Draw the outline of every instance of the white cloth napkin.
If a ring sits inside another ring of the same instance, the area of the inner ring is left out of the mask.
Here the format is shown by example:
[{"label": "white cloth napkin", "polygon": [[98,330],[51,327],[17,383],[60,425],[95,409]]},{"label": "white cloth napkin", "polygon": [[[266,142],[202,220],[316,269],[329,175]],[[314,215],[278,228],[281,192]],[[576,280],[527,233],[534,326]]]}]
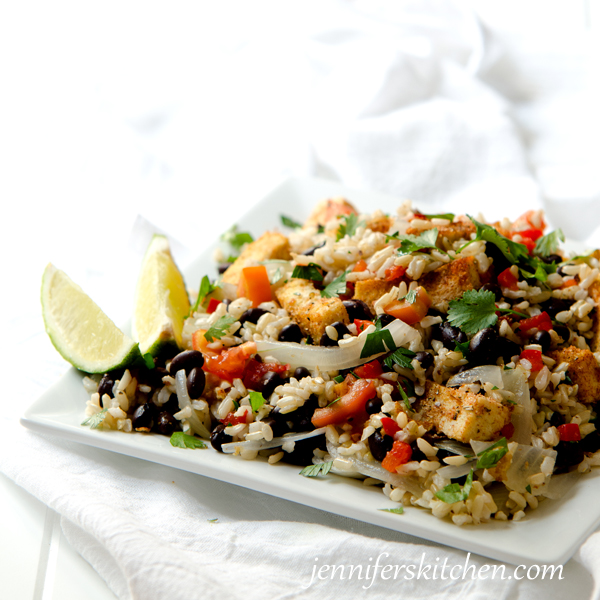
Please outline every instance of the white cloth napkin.
[{"label": "white cloth napkin", "polygon": [[[14,342],[7,360],[20,397],[29,403],[66,368],[45,337],[37,303],[37,274],[45,261],[55,260],[94,297],[104,297],[116,322],[126,321],[132,290],[126,234],[138,212],[175,237],[192,253],[204,245],[205,230],[211,239],[247,209],[247,203],[287,175],[314,175],[415,200],[423,209],[483,213],[487,218],[516,217],[527,208],[548,207],[553,225],[562,227],[568,235],[600,244],[597,228],[600,206],[593,170],[576,163],[587,184],[571,197],[564,183],[565,165],[584,134],[548,141],[556,89],[540,79],[530,52],[534,42],[494,36],[466,3],[370,1],[276,2],[204,4],[201,12],[178,6],[163,10],[147,7],[122,13],[120,6],[108,5],[97,17],[102,25],[77,38],[81,52],[49,54],[44,66],[66,64],[56,97],[39,94],[38,145],[27,154],[30,164],[10,171],[23,202],[12,203],[9,214],[41,242],[25,247],[20,269],[7,272],[28,293],[12,298],[5,332]],[[314,565],[369,565],[386,552],[391,565],[464,564],[468,554],[198,476],[25,431],[16,422],[23,405],[6,402],[0,443],[0,470],[62,515],[63,530],[74,547],[92,564],[120,599],[277,598],[401,597],[406,598],[528,598],[600,597],[600,538],[595,533],[566,566],[564,581],[407,579],[384,581],[326,579],[310,582]],[[56,188],[51,200],[31,223],[27,202]],[[96,54],[113,22],[120,24],[107,53]],[[72,41],[72,29],[56,19],[53,37]],[[581,108],[577,98],[560,89],[571,111]],[[8,232],[4,238],[21,248],[19,233]],[[494,562],[471,554],[469,560],[478,566]],[[581,80],[569,79],[576,93],[585,93]],[[557,63],[553,82],[565,73]],[[541,105],[546,119],[532,117]],[[71,77],[74,60],[81,79]],[[39,178],[26,178],[32,166]],[[583,224],[574,212],[589,216]]]}]

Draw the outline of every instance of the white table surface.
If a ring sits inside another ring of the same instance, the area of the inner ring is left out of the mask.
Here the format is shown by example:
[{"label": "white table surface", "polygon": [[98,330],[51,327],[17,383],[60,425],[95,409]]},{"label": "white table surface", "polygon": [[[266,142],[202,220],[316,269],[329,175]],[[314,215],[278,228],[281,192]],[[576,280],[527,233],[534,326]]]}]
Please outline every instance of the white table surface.
[{"label": "white table surface", "polygon": [[[125,243],[136,213],[159,216],[164,209],[157,203],[142,197],[144,190],[131,188],[131,180],[124,173],[107,174],[107,178],[121,177],[120,183],[130,187],[134,200],[121,207],[119,198],[105,198],[105,210],[80,202],[76,193],[83,180],[75,180],[63,196],[57,194],[52,199],[53,205],[39,204],[38,188],[24,179],[21,187],[15,179],[24,172],[11,173],[16,178],[8,183],[16,198],[9,208],[2,208],[4,216],[22,227],[6,230],[2,244],[3,255],[12,263],[11,279],[19,283],[19,294],[12,294],[4,308],[8,315],[16,315],[26,338],[33,331],[34,358],[36,343],[47,353],[49,342],[39,336],[39,327],[28,325],[27,314],[33,311],[38,319],[39,276],[48,260],[67,265],[74,244],[85,247],[90,257],[85,278],[93,282],[94,261],[102,260],[117,269],[119,252],[115,244]],[[0,571],[1,597],[16,600],[107,600],[115,597],[88,563],[71,548],[61,531],[58,515],[0,473]],[[594,0],[574,2],[554,1],[503,2],[501,10],[496,0],[479,0],[475,3],[483,16],[506,33],[507,38],[526,46],[528,28],[541,26],[539,16],[543,13],[543,25],[550,34],[556,27],[567,28],[570,32],[591,27],[598,15],[598,2]],[[103,253],[89,240],[90,234],[80,230],[74,235],[68,215],[73,218],[93,218],[96,235],[110,227],[112,240],[116,240],[108,252]],[[538,54],[535,59],[540,63],[539,77],[544,77],[544,69],[558,55],[573,66],[574,77],[583,58],[576,50],[568,52],[560,46],[554,53]],[[126,309],[99,288],[96,293],[102,296],[105,310],[118,322],[127,319]],[[552,186],[552,170],[560,160],[559,154],[538,157],[537,168],[541,178],[547,173],[547,186]],[[250,196],[257,197],[275,183],[265,174],[257,174],[255,180],[249,183]],[[26,397],[32,401],[41,390],[33,376],[26,386]],[[548,106],[547,120],[560,113],[559,106]],[[52,367],[58,375],[65,368],[58,358]],[[10,249],[17,248],[20,255],[15,265]],[[71,232],[71,243],[67,245],[59,238]],[[532,119],[530,123],[532,131],[544,124]],[[25,243],[23,229],[26,225],[28,240],[36,240],[35,244]],[[213,206],[215,228],[219,227],[219,215]],[[120,222],[105,217],[120,212]],[[55,227],[49,232],[44,225],[50,219]],[[141,169],[141,165],[125,165],[124,169]],[[66,215],[65,221],[56,219],[57,212]],[[31,208],[38,210],[37,218],[32,220]],[[69,272],[74,279],[82,279],[77,272]],[[87,288],[91,295],[96,297],[95,290]],[[37,176],[43,178],[47,173],[43,170]],[[101,179],[95,170],[91,175]],[[94,202],[92,193],[89,203]]]}]

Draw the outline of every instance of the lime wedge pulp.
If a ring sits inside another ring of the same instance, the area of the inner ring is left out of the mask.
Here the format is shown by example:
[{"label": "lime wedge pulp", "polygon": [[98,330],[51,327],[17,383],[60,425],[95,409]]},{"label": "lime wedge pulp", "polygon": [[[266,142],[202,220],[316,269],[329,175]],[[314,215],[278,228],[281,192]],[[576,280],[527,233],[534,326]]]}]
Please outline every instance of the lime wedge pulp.
[{"label": "lime wedge pulp", "polygon": [[156,356],[164,344],[173,343],[181,348],[183,323],[190,310],[190,304],[183,278],[172,257],[166,236],[156,234],[150,243],[144,257],[136,288],[135,301],[132,328],[133,337],[139,344],[142,355]]},{"label": "lime wedge pulp", "polygon": [[53,344],[60,354],[77,369],[90,373],[103,373],[114,369],[127,367],[141,358],[138,345],[118,328],[81,288],[76,284],[62,271],[48,263],[43,275],[41,295],[42,309],[46,330]]}]

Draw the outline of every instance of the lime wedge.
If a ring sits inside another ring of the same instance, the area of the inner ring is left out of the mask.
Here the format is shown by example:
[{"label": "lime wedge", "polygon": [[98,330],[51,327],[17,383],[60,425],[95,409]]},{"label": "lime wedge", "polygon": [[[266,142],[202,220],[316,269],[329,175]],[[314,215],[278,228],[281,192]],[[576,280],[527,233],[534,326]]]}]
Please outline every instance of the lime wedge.
[{"label": "lime wedge", "polygon": [[103,373],[114,369],[127,367],[141,358],[138,345],[118,328],[91,299],[87,294],[62,271],[49,264],[43,273],[41,295],[42,309],[46,330],[53,344],[60,354],[77,369],[90,373]]},{"label": "lime wedge", "polygon": [[181,348],[183,323],[190,311],[190,304],[183,278],[173,259],[167,238],[157,234],[153,238],[145,254],[137,284],[132,329],[133,336],[139,343],[141,353],[156,356],[165,343],[173,343]]}]

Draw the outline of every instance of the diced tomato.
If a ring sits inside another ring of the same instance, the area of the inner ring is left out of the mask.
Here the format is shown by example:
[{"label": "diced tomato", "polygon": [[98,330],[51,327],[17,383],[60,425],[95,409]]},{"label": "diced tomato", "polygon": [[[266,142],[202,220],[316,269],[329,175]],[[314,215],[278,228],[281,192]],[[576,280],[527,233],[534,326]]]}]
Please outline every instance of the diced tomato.
[{"label": "diced tomato", "polygon": [[273,363],[262,363],[252,358],[247,361],[243,376],[243,383],[247,389],[256,390],[260,390],[262,380],[268,372],[283,373],[289,370],[289,365],[284,363],[284,365]]},{"label": "diced tomato", "polygon": [[217,308],[221,301],[218,300],[214,298],[210,298],[207,308],[207,312],[208,314],[212,314]]},{"label": "diced tomato", "polygon": [[396,265],[385,270],[385,281],[391,282],[399,280],[406,272],[406,267],[400,265]]},{"label": "diced tomato", "polygon": [[334,403],[327,407],[316,409],[311,420],[314,426],[318,428],[331,424],[335,424],[344,422],[350,417],[363,413],[367,402],[376,395],[376,389],[372,380],[360,379],[355,381],[347,393]]},{"label": "diced tomato", "polygon": [[382,462],[382,467],[390,472],[395,473],[398,467],[410,461],[412,457],[412,451],[410,445],[401,441],[394,441],[393,447],[386,455],[386,456]]},{"label": "diced tomato", "polygon": [[263,302],[267,302],[272,300],[272,294],[267,271],[265,265],[258,265],[243,268],[238,286],[238,296],[247,298],[252,302],[254,308]]},{"label": "diced tomato", "polygon": [[425,289],[421,286],[416,288],[416,297],[414,302],[410,303],[405,300],[396,300],[384,307],[384,312],[393,316],[403,321],[409,325],[412,325],[422,320],[426,315],[428,310],[432,303],[431,299]]},{"label": "diced tomato", "polygon": [[415,211],[414,214],[413,218],[416,219],[424,220],[428,220],[428,218],[425,214],[418,212],[420,211]]},{"label": "diced tomato", "polygon": [[502,271],[498,276],[498,283],[503,287],[508,288],[514,291],[518,289],[517,282],[518,284],[518,279],[513,274],[510,267]]},{"label": "diced tomato", "polygon": [[354,373],[361,379],[371,379],[379,377],[383,372],[382,365],[376,360],[374,360],[361,366],[353,369]]},{"label": "diced tomato", "polygon": [[522,219],[528,223],[532,229],[539,230],[543,233],[543,231],[546,227],[546,223],[542,217],[540,217],[540,224],[539,222],[540,227],[539,228],[533,220],[533,215],[537,212],[533,210],[529,210],[519,217],[518,221]]},{"label": "diced tomato", "polygon": [[358,335],[359,334],[363,332],[369,325],[375,324],[371,321],[367,320],[354,319],[354,324],[356,327]]},{"label": "diced tomato", "polygon": [[526,237],[522,237],[521,241],[520,243],[526,246],[529,254],[532,255],[536,245],[535,241],[533,239]]},{"label": "diced tomato", "polygon": [[382,417],[381,420],[382,426],[385,433],[386,434],[392,437],[400,430],[400,428],[395,420],[389,417]]},{"label": "diced tomato", "polygon": [[544,366],[542,358],[542,352],[538,350],[530,349],[522,351],[519,358],[529,361],[532,366],[531,372],[535,372],[540,371]]},{"label": "diced tomato", "polygon": [[577,282],[575,278],[571,279],[564,280],[560,288],[563,289],[577,285]]},{"label": "diced tomato", "polygon": [[199,329],[192,333],[192,346],[194,350],[204,353],[208,352],[207,347],[209,342],[205,339],[205,334],[207,330],[203,329]]},{"label": "diced tomato", "polygon": [[501,435],[507,439],[508,441],[513,436],[515,429],[514,425],[510,422],[509,421],[500,431]]},{"label": "diced tomato", "polygon": [[527,333],[536,327],[539,330],[548,331],[552,329],[553,325],[550,316],[545,311],[534,317],[523,319],[518,325],[520,332]]},{"label": "diced tomato", "polygon": [[575,423],[564,424],[556,427],[560,437],[560,441],[572,442],[573,441],[581,441],[581,435],[579,425]]},{"label": "diced tomato", "polygon": [[205,362],[203,367],[204,371],[215,374],[215,375],[232,383],[234,378],[242,378],[244,373],[247,359],[256,352],[256,344],[253,342],[247,342],[242,345],[225,350],[218,354],[204,354]]},{"label": "diced tomato", "polygon": [[543,235],[543,231],[537,228],[532,228],[516,232],[523,238],[527,238],[535,241]]},{"label": "diced tomato", "polygon": [[247,418],[247,412],[245,412],[240,416],[235,416],[233,412],[231,412],[223,419],[221,419],[221,423],[225,424],[227,426],[231,425],[232,426],[242,423],[246,424]]},{"label": "diced tomato", "polygon": [[366,270],[367,268],[367,264],[365,260],[361,259],[354,265],[353,272],[362,272]]}]

